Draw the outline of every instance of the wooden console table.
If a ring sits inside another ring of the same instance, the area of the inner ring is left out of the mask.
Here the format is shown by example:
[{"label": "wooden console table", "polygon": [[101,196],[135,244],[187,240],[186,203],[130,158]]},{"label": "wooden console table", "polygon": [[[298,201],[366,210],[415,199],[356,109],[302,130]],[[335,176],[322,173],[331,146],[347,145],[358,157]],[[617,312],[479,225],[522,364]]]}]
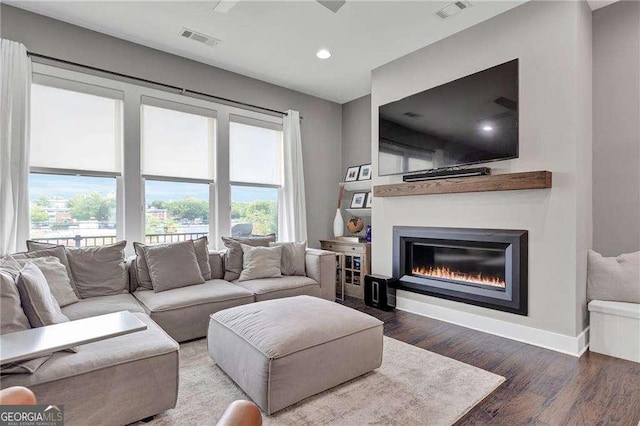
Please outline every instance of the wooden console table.
[{"label": "wooden console table", "polygon": [[371,243],[365,242],[352,241],[349,237],[345,238],[338,237],[334,239],[320,240],[322,249],[335,252],[341,254],[337,258],[336,288],[337,292],[341,289],[346,295],[362,299],[364,298],[364,276],[370,273]]},{"label": "wooden console table", "polygon": [[23,331],[11,333],[0,336],[0,360],[2,364],[31,359],[76,346],[123,335],[147,329],[147,325],[128,311],[119,312],[42,327],[34,328]]}]

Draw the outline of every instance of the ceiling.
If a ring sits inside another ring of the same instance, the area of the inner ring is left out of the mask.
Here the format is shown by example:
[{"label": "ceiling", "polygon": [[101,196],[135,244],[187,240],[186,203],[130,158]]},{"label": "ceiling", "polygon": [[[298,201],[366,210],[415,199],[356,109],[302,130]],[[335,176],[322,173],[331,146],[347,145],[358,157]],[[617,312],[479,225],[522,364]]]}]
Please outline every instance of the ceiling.
[{"label": "ceiling", "polygon": [[620,0],[587,0],[589,5],[593,11],[609,5],[615,3]]},{"label": "ceiling", "polygon": [[[451,1],[370,1],[348,0],[336,14],[312,0],[294,1],[240,1],[227,13],[213,12],[218,1],[198,2],[182,1],[9,1],[5,3],[110,35],[336,102],[344,103],[370,93],[370,74],[371,70],[406,54],[495,16],[521,4],[527,0],[505,0],[501,1],[471,0],[471,7],[444,21],[433,14]],[[179,36],[183,26],[214,37],[223,41],[212,47]],[[321,48],[329,49],[333,55],[327,60],[317,59],[316,52]]]}]

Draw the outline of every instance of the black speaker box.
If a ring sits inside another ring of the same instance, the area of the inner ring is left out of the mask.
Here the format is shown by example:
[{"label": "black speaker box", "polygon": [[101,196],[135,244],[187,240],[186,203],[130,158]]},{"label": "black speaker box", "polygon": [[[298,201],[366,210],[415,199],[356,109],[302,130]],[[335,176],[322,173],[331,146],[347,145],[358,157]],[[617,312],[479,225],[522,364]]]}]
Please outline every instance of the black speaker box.
[{"label": "black speaker box", "polygon": [[395,283],[397,280],[393,278],[379,275],[366,275],[364,281],[364,299],[366,305],[387,311],[394,309],[396,304],[396,292]]}]

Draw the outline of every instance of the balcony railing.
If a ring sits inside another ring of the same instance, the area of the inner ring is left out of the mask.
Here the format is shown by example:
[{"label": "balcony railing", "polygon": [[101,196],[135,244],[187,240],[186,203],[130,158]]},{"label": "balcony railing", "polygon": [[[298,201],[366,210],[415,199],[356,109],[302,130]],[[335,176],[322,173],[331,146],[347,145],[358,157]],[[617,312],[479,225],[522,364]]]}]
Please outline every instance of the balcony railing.
[{"label": "balcony railing", "polygon": [[205,236],[209,236],[207,232],[202,233],[177,233],[155,234],[147,234],[145,237],[145,243],[148,244],[171,243],[195,239]]},{"label": "balcony railing", "polygon": [[[79,247],[98,246],[112,244],[116,242],[116,236],[85,236],[78,235],[71,237],[58,237],[34,238],[33,241],[65,246],[70,247]],[[176,233],[154,234],[149,234],[145,235],[145,244],[155,244],[179,242],[198,238],[209,235],[206,233]]]}]

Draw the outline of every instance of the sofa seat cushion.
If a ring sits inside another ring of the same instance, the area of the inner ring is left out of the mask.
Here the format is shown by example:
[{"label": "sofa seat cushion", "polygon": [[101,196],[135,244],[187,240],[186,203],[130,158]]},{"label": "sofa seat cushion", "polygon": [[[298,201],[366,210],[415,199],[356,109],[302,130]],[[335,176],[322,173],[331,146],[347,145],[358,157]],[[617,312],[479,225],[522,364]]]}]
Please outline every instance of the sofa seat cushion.
[{"label": "sofa seat cushion", "polygon": [[237,285],[218,279],[214,279],[201,284],[178,288],[156,293],[150,290],[144,290],[140,289],[133,294],[144,307],[147,313],[172,337],[179,342],[205,336],[208,325],[209,316],[217,311],[245,304],[254,302],[254,294],[250,291]]},{"label": "sofa seat cushion", "polygon": [[635,303],[617,302],[597,300],[593,300],[588,305],[588,310],[591,312],[595,312],[610,315],[631,318],[640,321],[640,304]]},{"label": "sofa seat cushion", "polygon": [[217,279],[200,284],[178,288],[157,293],[151,291],[139,290],[132,294],[151,312],[158,312],[178,309],[211,302],[225,301],[252,296],[254,294],[237,285],[229,283],[223,280]]},{"label": "sofa seat cushion", "polygon": [[290,297],[302,295],[307,295],[320,297],[320,288],[319,283],[311,278],[302,276],[284,276],[277,278],[268,278],[245,281],[240,282],[236,281],[233,283],[251,291],[255,294],[256,301],[261,301],[275,299],[285,297]]},{"label": "sofa seat cushion", "polygon": [[175,407],[178,391],[179,345],[145,314],[135,313],[137,317],[148,326],[145,330],[80,346],[77,353],[57,352],[33,374],[18,374],[2,377],[1,387],[28,386],[42,404],[52,403],[64,405],[65,425],[89,425],[96,426],[134,423],[139,420]]},{"label": "sofa seat cushion", "polygon": [[117,312],[124,311],[144,313],[144,309],[131,294],[120,294],[82,299],[78,302],[71,305],[66,306],[62,308],[62,313],[72,320],[87,318]]},{"label": "sofa seat cushion", "polygon": [[180,346],[144,313],[134,313],[135,316],[147,325],[147,330],[132,333],[79,346],[77,354],[63,351],[54,353],[52,357],[33,374],[3,376],[2,384],[3,388],[17,385],[29,387],[35,385],[55,381],[130,362],[178,351]]}]

